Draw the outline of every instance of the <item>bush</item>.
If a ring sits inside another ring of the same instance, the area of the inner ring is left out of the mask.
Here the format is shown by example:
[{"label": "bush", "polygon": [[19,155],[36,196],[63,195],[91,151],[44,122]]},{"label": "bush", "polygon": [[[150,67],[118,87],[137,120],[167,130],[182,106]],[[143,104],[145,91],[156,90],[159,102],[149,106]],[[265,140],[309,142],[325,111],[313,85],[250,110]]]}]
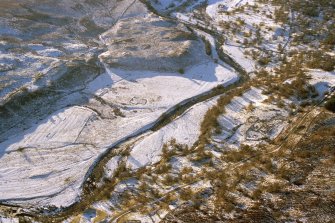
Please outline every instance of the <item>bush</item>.
[{"label": "bush", "polygon": [[268,57],[263,57],[259,59],[258,62],[261,66],[263,66],[268,65],[271,61],[272,60]]},{"label": "bush", "polygon": [[120,109],[121,108],[114,108],[113,111],[116,116],[125,117],[125,116]]},{"label": "bush", "polygon": [[173,186],[173,185],[177,184],[178,180],[179,180],[177,176],[176,178],[175,176],[171,174],[167,174],[162,180],[162,184],[169,186]]},{"label": "bush", "polygon": [[323,44],[327,45],[331,47],[335,45],[335,34],[333,33],[329,33],[326,37],[324,41],[323,40]]},{"label": "bush", "polygon": [[181,69],[178,69],[178,71],[180,74],[184,74],[185,72],[183,68],[179,68]]},{"label": "bush", "polygon": [[308,54],[306,54],[307,58],[307,65],[309,68],[316,69],[321,69],[325,71],[333,71],[335,66],[335,61],[334,57],[331,56],[322,52],[323,51],[314,51],[312,52],[308,52]]},{"label": "bush", "polygon": [[155,171],[157,174],[161,174],[166,173],[170,170],[171,170],[172,167],[171,164],[167,163],[163,163],[158,166],[157,167]]},{"label": "bush", "polygon": [[327,101],[325,105],[325,107],[326,109],[335,113],[335,97],[333,97]]},{"label": "bush", "polygon": [[193,196],[193,192],[192,189],[188,188],[183,188],[185,189],[182,189],[179,193],[181,199],[185,201],[187,201],[191,200]]},{"label": "bush", "polygon": [[212,48],[210,43],[207,39],[203,38],[202,39],[205,45],[205,50],[206,54],[210,56],[212,53]]},{"label": "bush", "polygon": [[313,17],[317,17],[319,14],[318,8],[314,6],[309,6],[311,7],[304,7],[302,11],[304,15]]}]

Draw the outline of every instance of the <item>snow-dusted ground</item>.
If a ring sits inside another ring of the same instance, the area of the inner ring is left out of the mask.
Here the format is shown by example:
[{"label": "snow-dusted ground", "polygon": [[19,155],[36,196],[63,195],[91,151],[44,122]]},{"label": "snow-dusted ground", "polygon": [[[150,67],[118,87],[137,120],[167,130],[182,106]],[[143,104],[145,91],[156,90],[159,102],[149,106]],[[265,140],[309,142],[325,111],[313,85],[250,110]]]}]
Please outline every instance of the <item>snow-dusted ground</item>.
[{"label": "snow-dusted ground", "polygon": [[30,52],[23,54],[18,54],[3,52],[1,50],[1,43],[0,46],[0,98],[0,105],[4,103],[11,95],[14,91],[24,86],[27,87],[35,83],[35,75],[39,74],[41,78],[46,75],[51,69],[58,68],[61,74],[64,65],[63,62],[56,58],[48,57],[47,53],[52,53],[51,49],[45,49],[38,51],[41,53],[46,55],[36,55]]},{"label": "snow-dusted ground", "polygon": [[[216,144],[222,144],[236,149],[242,143],[251,145],[265,142],[266,138],[271,139],[276,137],[287,124],[283,119],[288,115],[286,111],[275,106],[268,104],[263,101],[268,98],[261,93],[260,89],[252,88],[240,96],[235,98],[225,108],[227,112],[219,117],[219,120],[223,133],[218,135],[213,134],[212,141]],[[149,132],[132,145],[130,154],[127,161],[127,166],[134,170],[140,167],[151,165],[157,163],[161,158],[163,144],[169,142],[172,138],[178,143],[191,146],[198,138],[200,125],[207,110],[216,104],[217,97],[193,106],[173,122],[154,132]],[[130,180],[121,181],[113,191],[112,198],[94,203],[91,208],[99,212],[104,213],[104,219],[110,219],[124,212],[127,219],[134,219],[146,222],[148,221],[159,222],[169,211],[159,209],[150,215],[146,214],[142,214],[135,209],[128,212],[127,209],[132,207],[132,206],[126,207],[126,210],[120,208],[118,204],[118,195],[124,191],[136,190],[139,182],[134,177]],[[194,171],[202,171],[199,167],[189,160],[189,157],[176,155],[169,162],[171,169],[170,173],[180,173],[183,168],[190,168]],[[165,194],[175,189],[175,187],[184,187],[178,184],[171,187],[166,187],[156,182],[156,184],[150,185],[161,193],[159,194]],[[194,191],[199,191],[203,189],[212,187],[208,182],[201,181],[189,186]],[[172,210],[180,205],[179,200],[168,206]],[[116,159],[110,163],[109,168],[115,169],[117,164],[115,162]],[[253,110],[247,109],[251,101],[253,104]],[[86,220],[85,214],[76,217]],[[156,200],[153,197],[147,205]],[[136,202],[133,207],[140,208]],[[215,156],[217,152],[212,151]],[[95,220],[92,217],[91,221]]]},{"label": "snow-dusted ground", "polygon": [[15,136],[0,144],[0,148],[6,148],[6,154],[17,150],[20,148],[35,148],[44,147],[47,145],[48,148],[54,148],[61,147],[77,143],[76,140],[78,136],[87,123],[95,114],[90,110],[80,107],[74,107],[69,108],[59,111],[52,115],[47,119],[41,122],[33,128],[27,130],[21,135]]},{"label": "snow-dusted ground", "polygon": [[128,165],[133,169],[139,168],[159,161],[162,151],[163,145],[175,138],[176,142],[185,145],[192,146],[197,140],[200,134],[200,125],[206,112],[216,103],[217,97],[208,101],[201,103],[197,104],[191,108],[184,114],[171,123],[166,126],[155,132],[152,132],[143,139],[137,142],[133,147],[131,151],[130,155],[128,159]]},{"label": "snow-dusted ground", "polygon": [[[226,33],[226,41],[222,47],[227,54],[228,54],[244,68],[249,73],[256,70],[257,60],[246,53],[246,51],[261,49],[268,52],[277,53],[279,45],[284,46],[286,45],[289,39],[289,26],[276,23],[273,18],[274,7],[270,5],[257,3],[252,0],[213,0],[208,2],[208,6],[206,8],[206,13],[211,19],[216,28]],[[244,12],[239,11],[229,14],[229,11],[240,8],[240,7],[245,6]],[[238,28],[239,31],[233,34],[228,30],[233,28],[231,27]],[[258,9],[255,11],[249,7],[253,5],[258,5]],[[256,39],[261,40],[261,43],[250,42]],[[227,31],[227,27],[221,25],[222,23],[230,26]],[[261,37],[255,35],[257,32],[257,28]],[[245,45],[244,43],[245,39],[249,42]],[[264,52],[260,54],[264,56]]]},{"label": "snow-dusted ground", "polygon": [[[154,164],[160,160],[163,144],[169,142],[170,140],[175,139],[177,143],[185,144],[191,146],[197,140],[200,133],[200,125],[202,122],[204,114],[216,103],[217,97],[204,101],[193,106],[175,120],[162,128],[155,132],[149,132],[134,143],[127,161],[127,165],[133,169],[149,165]],[[117,200],[111,199],[100,201],[93,204],[92,208],[112,216],[118,208]],[[113,191],[119,193],[132,187],[137,183],[135,180],[129,180],[119,183]],[[191,165],[189,161],[182,157],[180,159],[176,158],[172,164],[173,168],[181,169],[184,167]],[[120,157],[114,157],[107,165],[109,169],[115,169],[117,166],[117,161]],[[131,216],[146,222],[147,220],[146,216],[142,216]],[[83,215],[82,220],[86,217]],[[161,213],[163,217],[165,213]],[[157,215],[152,217],[157,218]]]},{"label": "snow-dusted ground", "polygon": [[0,216],[0,222],[3,223],[19,223],[19,219],[11,218],[5,218]]},{"label": "snow-dusted ground", "polygon": [[117,168],[118,167],[118,163],[121,159],[121,156],[116,156],[112,158],[111,158],[107,163],[105,167],[105,174],[107,178],[111,178],[113,175],[113,174]]},{"label": "snow-dusted ground", "polygon": [[324,92],[325,94],[329,89],[330,87],[334,87],[335,85],[335,72],[328,72],[320,70],[310,70],[309,73],[311,75],[310,84],[314,85],[320,96],[324,96]]},{"label": "snow-dusted ground", "polygon": [[265,142],[270,139],[274,139],[287,125],[288,112],[286,110],[278,108],[277,106],[262,102],[268,97],[261,93],[261,90],[256,88],[252,88],[241,96],[234,98],[225,108],[225,113],[221,115],[218,119],[222,133],[218,134],[214,134],[212,139],[214,143],[221,145],[237,148],[242,144],[253,145]]},{"label": "snow-dusted ground", "polygon": [[[183,75],[176,73],[163,73],[148,71],[125,71],[114,69],[108,69],[109,72],[99,77],[89,85],[87,91],[95,94],[107,101],[111,103],[120,105],[121,112],[127,117],[107,120],[97,120],[89,123],[88,127],[82,133],[81,138],[92,140],[87,143],[95,143],[100,146],[108,146],[123,137],[139,131],[143,128],[148,128],[156,118],[176,104],[186,99],[205,92],[220,84],[228,85],[234,82],[238,79],[237,74],[222,66],[209,61],[202,64],[188,68]],[[89,137],[93,135],[96,137]]]},{"label": "snow-dusted ground", "polygon": [[40,80],[38,81],[44,84],[38,84],[39,87],[46,85],[48,81],[57,79],[51,69],[55,70],[59,69],[61,75],[65,62],[70,62],[75,59],[83,59],[90,58],[96,51],[98,47],[97,41],[99,33],[109,28],[120,18],[125,17],[129,17],[140,14],[147,13],[147,10],[143,4],[129,0],[120,1],[116,0],[111,0],[99,3],[81,0],[77,1],[61,0],[56,2],[51,0],[42,1],[38,0],[26,1],[15,0],[11,1],[0,1],[0,38],[0,105],[4,103],[10,97],[14,95],[13,92],[26,87],[32,89],[32,85],[36,84],[36,74]]},{"label": "snow-dusted ground", "polygon": [[249,73],[255,71],[256,63],[257,62],[251,59],[246,56],[243,50],[240,46],[232,44],[224,44],[222,47],[225,53],[227,54],[236,61]]},{"label": "snow-dusted ground", "polygon": [[246,5],[253,5],[255,1],[253,0],[209,0],[208,3],[208,5],[206,9],[206,13],[213,17],[218,16],[218,13],[221,11],[231,11],[239,7]]},{"label": "snow-dusted ground", "polygon": [[152,4],[156,9],[157,10],[161,11],[165,12],[164,11],[173,9],[187,2],[187,0],[159,0],[157,1],[153,1],[151,2]]},{"label": "snow-dusted ground", "polygon": [[[0,144],[1,151],[0,164],[0,173],[1,178],[0,187],[0,196],[2,201],[12,201],[20,203],[25,203],[26,199],[31,201],[27,203],[38,205],[47,205],[66,206],[72,203],[78,195],[82,181],[86,173],[85,171],[77,171],[82,169],[87,170],[93,162],[100,151],[95,147],[91,145],[87,145],[77,142],[77,138],[80,133],[90,118],[94,117],[94,113],[89,110],[77,107],[73,107],[58,112],[23,133],[13,137],[6,141]],[[59,192],[64,196],[58,196]],[[44,201],[39,203],[40,199]]]},{"label": "snow-dusted ground", "polygon": [[[89,168],[96,159],[107,147],[111,146],[126,137],[149,128],[160,115],[176,104],[186,99],[207,91],[220,84],[227,85],[234,82],[238,79],[237,74],[226,68],[209,60],[201,64],[186,69],[185,74],[173,73],[163,73],[144,71],[126,71],[108,68],[108,72],[100,76],[90,83],[84,92],[88,94],[95,94],[107,102],[118,106],[125,117],[113,116],[101,117],[95,110],[89,109],[90,105],[94,108],[94,103],[89,102],[87,107],[75,106],[56,112],[22,133],[12,137],[0,144],[0,174],[1,178],[0,185],[0,196],[2,201],[21,204],[67,206],[71,204],[78,198],[83,180]],[[180,136],[183,142],[192,143],[196,138],[201,117],[209,106],[203,105],[200,113],[196,115],[197,123],[191,122],[192,118],[185,117],[188,121],[179,120]],[[176,133],[172,130],[178,127],[168,127],[172,129],[150,135],[147,140],[152,140],[155,134],[160,140],[163,136],[165,141],[172,137]],[[140,147],[136,147],[134,154],[139,152]],[[190,128],[182,133],[182,128]]]},{"label": "snow-dusted ground", "polygon": [[219,60],[219,57],[217,51],[216,52],[215,39],[211,35],[207,33],[200,30],[195,30],[196,34],[203,38],[207,41],[208,41],[211,46],[211,55],[212,53],[211,57],[215,60]]}]

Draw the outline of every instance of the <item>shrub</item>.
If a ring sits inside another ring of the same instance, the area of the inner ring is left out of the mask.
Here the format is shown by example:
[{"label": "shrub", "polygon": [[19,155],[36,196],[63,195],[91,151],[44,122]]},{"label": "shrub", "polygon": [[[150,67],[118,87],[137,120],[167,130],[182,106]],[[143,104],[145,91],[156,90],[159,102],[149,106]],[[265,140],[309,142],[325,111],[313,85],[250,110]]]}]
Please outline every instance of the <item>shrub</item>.
[{"label": "shrub", "polygon": [[318,7],[316,7],[312,5],[308,7],[306,7],[306,6],[302,8],[303,15],[304,13],[306,16],[317,17],[319,14]]},{"label": "shrub", "polygon": [[212,54],[212,50],[210,42],[206,39],[204,38],[202,38],[203,41],[205,45],[205,50],[206,54],[210,56]]},{"label": "shrub", "polygon": [[167,8],[174,8],[176,6],[175,3],[170,3]]},{"label": "shrub", "polygon": [[323,42],[323,44],[329,45],[330,46],[334,46],[335,44],[335,34],[333,33],[329,33]]},{"label": "shrub", "polygon": [[327,101],[325,105],[325,108],[330,111],[335,112],[335,97],[333,97]]},{"label": "shrub", "polygon": [[157,167],[155,171],[157,174],[161,174],[166,173],[170,170],[171,170],[172,167],[171,164],[167,163],[163,163],[158,166]]},{"label": "shrub", "polygon": [[184,175],[191,173],[192,173],[193,169],[192,167],[183,167],[181,171],[181,174]]},{"label": "shrub", "polygon": [[114,108],[113,111],[116,116],[125,117],[125,116],[120,109],[121,108]]},{"label": "shrub", "polygon": [[243,43],[243,45],[248,46],[249,42],[247,38],[244,38]]},{"label": "shrub", "polygon": [[283,190],[284,185],[282,183],[278,182],[274,182],[266,186],[266,191],[270,193],[277,193],[281,192],[282,188]]},{"label": "shrub", "polygon": [[183,68],[179,68],[178,71],[180,74],[184,74],[185,72]]},{"label": "shrub", "polygon": [[164,185],[171,186],[175,185],[178,181],[178,177],[175,177],[175,176],[171,174],[167,174],[162,180],[162,182]]},{"label": "shrub", "polygon": [[33,79],[35,82],[39,80],[43,77],[44,74],[40,72],[39,72],[35,74],[33,78]]},{"label": "shrub", "polygon": [[255,109],[255,107],[253,103],[251,101],[247,107],[246,106],[246,111],[251,112]]},{"label": "shrub", "polygon": [[192,189],[188,188],[185,188],[181,190],[179,194],[181,199],[185,201],[187,201],[191,200],[193,196],[193,192]]},{"label": "shrub", "polygon": [[261,66],[263,66],[268,65],[271,61],[272,60],[268,57],[263,57],[259,59],[258,62]]},{"label": "shrub", "polygon": [[333,71],[335,66],[335,59],[331,56],[322,52],[323,51],[315,51],[311,52],[307,52],[309,53],[305,55],[307,58],[307,65],[309,68],[316,69],[321,69],[325,71]]}]

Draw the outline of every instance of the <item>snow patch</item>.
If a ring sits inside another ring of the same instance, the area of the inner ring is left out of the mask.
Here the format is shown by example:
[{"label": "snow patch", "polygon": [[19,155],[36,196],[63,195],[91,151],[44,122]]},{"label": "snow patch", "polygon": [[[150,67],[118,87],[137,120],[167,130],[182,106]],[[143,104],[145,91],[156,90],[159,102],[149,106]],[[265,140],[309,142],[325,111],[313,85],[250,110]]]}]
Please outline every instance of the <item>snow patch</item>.
[{"label": "snow patch", "polygon": [[185,144],[191,146],[195,143],[198,138],[200,134],[200,127],[203,118],[208,109],[213,106],[216,102],[217,98],[201,103],[197,104],[188,110],[188,111],[166,126],[144,138],[133,147],[128,160],[128,164],[132,169],[136,169],[159,161],[160,159],[161,151],[164,144],[169,142],[172,139],[176,139],[177,143]]},{"label": "snow patch", "polygon": [[254,0],[209,0],[208,3],[208,5],[206,9],[206,13],[212,18],[215,18],[219,12],[224,11],[231,11],[239,7],[249,4],[249,5],[253,5],[254,4]]},{"label": "snow patch", "polygon": [[221,128],[221,134],[214,134],[212,138],[213,142],[222,145],[237,148],[242,144],[254,145],[263,143],[270,139],[274,139],[287,125],[286,119],[288,115],[288,112],[273,105],[262,103],[267,97],[261,93],[261,90],[256,88],[252,88],[239,97],[235,97],[225,108],[226,112],[218,118]]},{"label": "snow patch", "polygon": [[314,85],[316,88],[316,89],[320,95],[324,95],[329,89],[330,87],[334,87],[335,85],[335,72],[328,72],[320,70],[310,70],[309,74],[311,75],[312,79],[310,80],[310,84]]}]

